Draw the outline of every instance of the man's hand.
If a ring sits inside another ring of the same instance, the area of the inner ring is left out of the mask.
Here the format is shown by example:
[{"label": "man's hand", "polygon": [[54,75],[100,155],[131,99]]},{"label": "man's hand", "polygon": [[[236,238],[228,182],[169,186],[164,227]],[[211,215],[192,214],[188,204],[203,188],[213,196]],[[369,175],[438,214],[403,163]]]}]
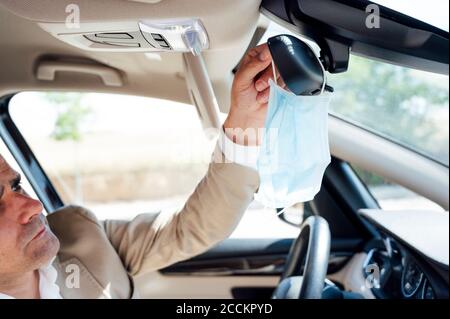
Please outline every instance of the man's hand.
[{"label": "man's hand", "polygon": [[[238,71],[236,72],[232,86],[230,111],[223,125],[226,133],[228,137],[238,144],[245,145],[259,145],[261,140],[260,132],[264,125],[269,96],[269,79],[274,77],[271,65],[272,59],[267,44],[261,44],[247,52]],[[236,129],[251,131],[255,134],[240,134]],[[276,76],[279,77],[278,71]]]}]

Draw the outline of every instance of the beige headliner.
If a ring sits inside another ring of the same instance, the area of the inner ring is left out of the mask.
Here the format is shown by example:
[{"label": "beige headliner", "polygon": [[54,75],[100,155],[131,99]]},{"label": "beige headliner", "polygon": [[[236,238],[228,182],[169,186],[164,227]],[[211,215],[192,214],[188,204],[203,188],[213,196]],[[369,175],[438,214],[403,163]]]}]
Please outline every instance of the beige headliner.
[{"label": "beige headliner", "polygon": [[[163,98],[190,103],[185,84],[181,53],[161,53],[161,62],[146,58],[143,53],[112,53],[84,51],[61,42],[38,26],[37,22],[60,22],[66,19],[65,7],[74,1],[62,1],[40,0],[18,1],[0,0],[0,96],[19,90],[71,89],[139,95]],[[239,61],[250,42],[258,21],[260,0],[163,0],[157,4],[136,3],[124,0],[78,0],[81,22],[105,22],[129,20],[192,17],[200,18],[207,30],[210,42],[210,50],[204,53],[205,60],[220,107],[224,111],[228,110],[229,92],[232,75],[231,71]],[[57,81],[51,82],[39,81],[35,78],[34,71],[36,61],[42,54],[50,54],[58,56],[73,56],[89,58],[123,71],[125,75],[125,86],[118,88],[109,88],[104,86],[98,77],[75,74],[57,74]],[[237,12],[244,13],[237,17]]]}]

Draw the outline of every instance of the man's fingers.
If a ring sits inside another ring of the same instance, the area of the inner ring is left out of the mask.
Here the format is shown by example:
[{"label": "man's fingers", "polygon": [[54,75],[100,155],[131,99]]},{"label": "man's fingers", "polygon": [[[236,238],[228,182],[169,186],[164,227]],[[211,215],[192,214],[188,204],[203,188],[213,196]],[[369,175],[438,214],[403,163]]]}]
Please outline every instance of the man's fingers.
[{"label": "man's fingers", "polygon": [[235,79],[237,87],[248,87],[253,84],[254,78],[262,71],[269,66],[271,62],[271,58],[269,50],[266,43],[257,47],[253,49],[248,53],[244,62],[237,73]]},{"label": "man's fingers", "polygon": [[[257,102],[260,104],[264,104],[268,103],[270,92],[270,87],[267,87],[267,88],[259,92],[258,93],[256,97]],[[284,89],[289,91],[289,90],[284,82],[280,82],[282,83],[279,83],[279,86]]]},{"label": "man's fingers", "polygon": [[263,57],[268,54],[270,55],[267,44],[262,44],[249,50],[246,54],[243,60],[243,63],[245,63],[254,58],[259,57],[257,56],[263,52]]},{"label": "man's fingers", "polygon": [[[255,87],[258,92],[260,92],[264,90],[268,87],[269,87],[269,79],[272,79],[273,81],[273,68],[270,66],[265,69],[255,83]],[[276,72],[277,76],[277,83],[279,82],[278,80],[280,77],[280,76],[279,72]]]},{"label": "man's fingers", "polygon": [[256,99],[259,104],[263,104],[267,103],[269,99],[270,89],[271,88],[267,88],[261,92],[258,93],[256,97]]}]

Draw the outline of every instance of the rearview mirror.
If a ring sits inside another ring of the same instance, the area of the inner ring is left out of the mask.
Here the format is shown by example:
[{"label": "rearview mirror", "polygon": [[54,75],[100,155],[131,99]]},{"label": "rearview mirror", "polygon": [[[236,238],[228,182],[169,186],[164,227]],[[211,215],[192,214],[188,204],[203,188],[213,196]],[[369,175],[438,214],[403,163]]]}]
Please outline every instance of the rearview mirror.
[{"label": "rearview mirror", "polygon": [[325,69],[322,62],[309,45],[301,40],[291,35],[284,34],[270,37],[267,42],[273,61],[279,72],[282,79],[290,91],[297,95],[317,95],[325,90],[333,92],[332,88],[326,84],[326,78]]}]

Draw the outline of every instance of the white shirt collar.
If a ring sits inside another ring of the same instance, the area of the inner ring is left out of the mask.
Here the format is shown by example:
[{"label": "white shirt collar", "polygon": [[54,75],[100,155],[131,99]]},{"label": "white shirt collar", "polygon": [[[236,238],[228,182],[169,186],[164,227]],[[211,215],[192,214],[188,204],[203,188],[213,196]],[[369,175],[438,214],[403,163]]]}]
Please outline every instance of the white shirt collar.
[{"label": "white shirt collar", "polygon": [[[60,294],[60,290],[56,283],[57,276],[57,272],[55,268],[50,264],[50,265],[39,270],[39,288],[41,299],[62,299],[62,296]],[[15,298],[5,294],[0,293],[0,299],[15,299]]]}]

